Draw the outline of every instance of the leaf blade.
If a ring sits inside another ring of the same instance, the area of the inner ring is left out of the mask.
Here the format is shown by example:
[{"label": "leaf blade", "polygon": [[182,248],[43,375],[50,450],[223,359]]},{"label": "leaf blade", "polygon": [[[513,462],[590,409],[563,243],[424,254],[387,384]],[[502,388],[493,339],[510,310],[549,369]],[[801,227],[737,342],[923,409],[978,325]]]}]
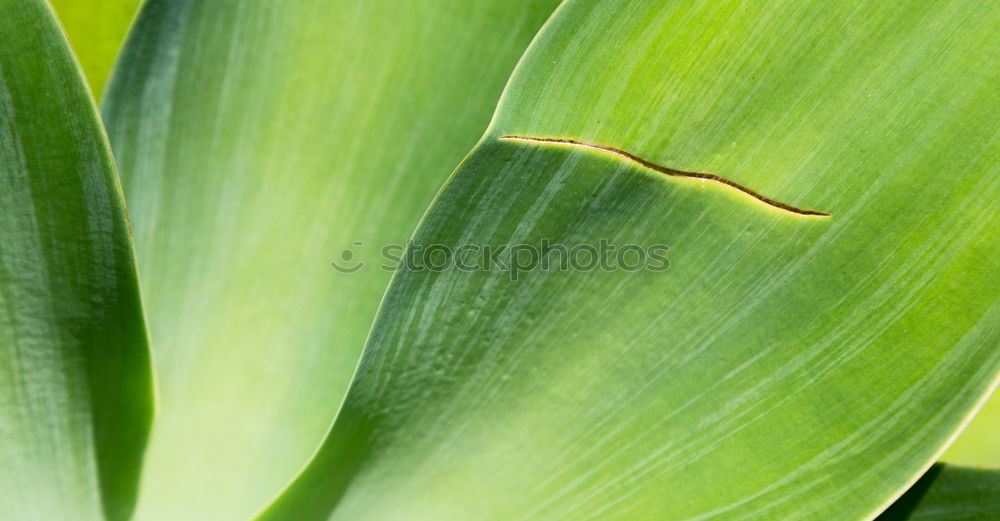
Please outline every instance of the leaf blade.
[{"label": "leaf blade", "polygon": [[0,448],[2,455],[0,510],[19,519],[126,519],[134,504],[143,450],[154,410],[147,341],[126,218],[111,156],[96,110],[77,69],[65,39],[45,1],[4,1],[0,6],[4,34],[18,35],[0,46],[0,155],[4,214],[0,229],[0,301],[5,309],[0,326],[0,374],[4,435]]},{"label": "leaf blade", "polygon": [[937,464],[920,479],[917,484],[884,513],[878,517],[877,521],[986,521],[997,518],[1000,514],[1000,470],[994,469],[958,466],[947,464]]},{"label": "leaf blade", "polygon": [[[378,268],[381,245],[403,242],[445,176],[480,135],[516,59],[556,1],[422,2],[274,1],[208,2],[153,0],[144,6],[106,97],[104,109],[135,228],[138,255],[161,379],[162,417],[150,451],[146,485],[136,519],[246,519],[294,475],[320,441],[348,383],[389,273]],[[340,274],[329,266],[348,248],[369,264],[356,274]]]},{"label": "leaf blade", "polygon": [[[995,276],[997,215],[988,208],[1000,192],[996,116],[1000,109],[991,87],[1000,77],[992,47],[996,17],[969,4],[860,6],[783,2],[767,4],[575,1],[564,4],[521,61],[485,138],[450,180],[415,235],[414,245],[537,244],[542,239],[572,244],[668,244],[673,255],[666,274],[528,273],[517,283],[498,273],[404,271],[391,284],[347,399],[326,441],[308,468],[259,519],[569,519],[869,519],[929,466],[998,381],[999,288]],[[827,221],[784,215],[715,185],[670,177],[594,150],[503,142],[508,135],[595,143],[673,169],[718,174],[770,197],[832,214]]]}]

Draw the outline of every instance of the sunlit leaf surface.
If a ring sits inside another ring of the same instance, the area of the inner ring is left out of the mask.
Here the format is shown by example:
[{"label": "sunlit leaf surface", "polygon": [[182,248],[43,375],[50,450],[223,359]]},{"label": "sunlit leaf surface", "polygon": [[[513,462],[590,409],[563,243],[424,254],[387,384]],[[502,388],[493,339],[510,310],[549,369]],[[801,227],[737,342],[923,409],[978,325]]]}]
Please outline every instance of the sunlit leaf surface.
[{"label": "sunlit leaf surface", "polygon": [[15,521],[125,521],[134,503],[141,459],[153,410],[149,354],[123,203],[110,153],[96,111],[55,18],[44,0],[0,0],[0,149],[0,519]]},{"label": "sunlit leaf surface", "polygon": [[448,183],[416,232],[410,258],[421,259],[416,247],[535,243],[669,245],[668,271],[526,270],[514,281],[508,271],[407,270],[393,279],[349,394],[323,447],[287,491],[261,515],[262,520],[555,521],[873,519],[927,468],[996,383],[1000,361],[1000,216],[994,207],[1000,195],[1000,46],[1000,11],[982,2],[658,1],[573,0],[563,5],[523,59],[486,136]]},{"label": "sunlit leaf surface", "polygon": [[943,456],[944,460],[970,464],[982,464],[1000,466],[1000,394],[995,393],[959,437]]},{"label": "sunlit leaf surface", "polygon": [[[482,133],[518,57],[556,4],[555,0],[287,1],[263,0],[222,1],[152,0],[144,6],[105,99],[104,114],[120,167],[134,229],[161,391],[161,415],[151,442],[137,520],[243,521],[273,497],[310,457],[337,410],[391,273],[379,269],[381,246],[406,240],[436,191]],[[353,274],[337,273],[329,262],[344,262],[347,249],[367,266]]]},{"label": "sunlit leaf surface", "polygon": [[110,73],[112,66],[121,46],[128,28],[136,13],[141,0],[50,0],[81,64],[94,94],[99,100]]}]

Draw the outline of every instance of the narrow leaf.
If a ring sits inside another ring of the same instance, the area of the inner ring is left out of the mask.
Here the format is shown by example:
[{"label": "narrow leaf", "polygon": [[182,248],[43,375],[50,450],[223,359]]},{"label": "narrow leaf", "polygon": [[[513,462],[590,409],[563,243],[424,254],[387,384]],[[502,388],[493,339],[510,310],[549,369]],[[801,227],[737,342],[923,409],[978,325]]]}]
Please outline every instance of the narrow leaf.
[{"label": "narrow leaf", "polygon": [[140,464],[152,414],[152,388],[147,341],[126,220],[111,155],[93,102],[77,70],[66,40],[45,0],[0,0],[0,93],[0,435],[0,518],[27,521],[127,519],[135,500]]}]

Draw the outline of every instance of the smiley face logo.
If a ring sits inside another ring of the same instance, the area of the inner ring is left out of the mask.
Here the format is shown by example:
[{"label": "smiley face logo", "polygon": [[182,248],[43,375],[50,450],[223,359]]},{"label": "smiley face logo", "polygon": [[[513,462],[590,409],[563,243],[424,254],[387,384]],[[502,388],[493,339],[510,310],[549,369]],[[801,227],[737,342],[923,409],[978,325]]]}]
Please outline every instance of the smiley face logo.
[{"label": "smiley face logo", "polygon": [[354,248],[359,248],[365,244],[361,241],[354,241],[351,248],[345,249],[341,252],[339,260],[333,260],[330,264],[335,270],[341,273],[355,273],[365,266],[365,262],[356,259]]}]

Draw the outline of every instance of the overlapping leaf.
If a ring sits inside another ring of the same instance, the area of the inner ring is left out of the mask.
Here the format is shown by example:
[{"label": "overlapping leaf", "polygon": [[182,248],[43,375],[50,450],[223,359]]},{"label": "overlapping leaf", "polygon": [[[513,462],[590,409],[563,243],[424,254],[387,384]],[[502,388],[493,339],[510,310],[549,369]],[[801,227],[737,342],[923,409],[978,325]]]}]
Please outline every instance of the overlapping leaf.
[{"label": "overlapping leaf", "polygon": [[[161,389],[161,416],[151,444],[137,520],[246,520],[292,477],[318,445],[341,399],[391,273],[379,269],[381,246],[405,241],[440,184],[478,138],[518,57],[556,4],[555,0],[299,1],[249,0],[235,1],[151,0],[144,6],[105,98],[104,114],[120,168],[134,228]],[[329,262],[368,262],[356,274],[337,273]]]},{"label": "overlapping leaf", "polygon": [[153,411],[148,347],[122,199],[108,146],[96,111],[55,18],[44,0],[1,0],[0,9],[0,101],[0,331],[0,518],[21,521],[121,521],[127,519],[135,500],[140,463]]},{"label": "overlapping leaf", "polygon": [[[263,517],[269,519],[674,519],[874,516],[935,455],[995,383],[997,368],[996,235],[997,103],[986,94],[997,76],[988,42],[996,22],[969,6],[768,6],[624,4],[570,1],[526,58],[489,132],[446,189],[416,235],[418,245],[601,243],[671,246],[670,271],[440,272],[413,269],[396,279],[339,422],[310,466]],[[152,2],[134,39],[107,113],[135,178],[130,182],[150,241],[145,264],[164,278],[145,283],[161,304],[172,416],[160,434],[142,519],[239,519],[302,461],[341,392],[387,273],[362,272],[334,283],[303,284],[323,247],[334,257],[355,238],[372,248],[400,240],[448,165],[459,159],[512,60],[552,5],[509,13],[499,6],[352,4],[353,13],[324,11],[319,4]],[[0,509],[21,519],[125,519],[131,511],[151,407],[148,356],[126,225],[106,144],[62,36],[43,2],[0,3],[9,30],[24,37],[0,47],[4,212],[2,264],[4,403]],[[936,466],[879,519],[993,519],[997,514],[996,471]],[[117,35],[70,25],[86,69],[99,83]],[[348,35],[325,35],[324,18],[358,21]],[[324,230],[316,209],[327,205],[344,229]],[[986,428],[956,455],[990,444]],[[348,80],[336,90],[322,93],[316,78]],[[121,31],[125,25],[102,15],[87,20]],[[372,186],[356,182],[355,171],[372,172]],[[303,251],[304,263],[289,262],[288,248]],[[458,63],[437,77],[443,57]],[[255,278],[254,261],[270,278]]]},{"label": "overlapping leaf", "polygon": [[981,468],[944,465],[935,465],[902,497],[891,507],[879,517],[877,521],[992,521],[1000,518],[1000,469]]},{"label": "overlapping leaf", "polygon": [[[446,186],[416,232],[409,258],[420,261],[417,247],[548,243],[670,245],[669,271],[528,270],[516,280],[501,270],[408,270],[396,276],[386,296],[351,389],[330,434],[309,466],[260,520],[539,520],[872,519],[930,464],[996,383],[1000,360],[1000,236],[995,202],[1000,196],[1000,54],[1000,12],[981,3],[675,2],[574,0],[563,5],[524,57],[487,134]],[[791,206],[829,213],[827,217],[788,212],[748,192]],[[669,169],[723,176],[698,179]]]}]

